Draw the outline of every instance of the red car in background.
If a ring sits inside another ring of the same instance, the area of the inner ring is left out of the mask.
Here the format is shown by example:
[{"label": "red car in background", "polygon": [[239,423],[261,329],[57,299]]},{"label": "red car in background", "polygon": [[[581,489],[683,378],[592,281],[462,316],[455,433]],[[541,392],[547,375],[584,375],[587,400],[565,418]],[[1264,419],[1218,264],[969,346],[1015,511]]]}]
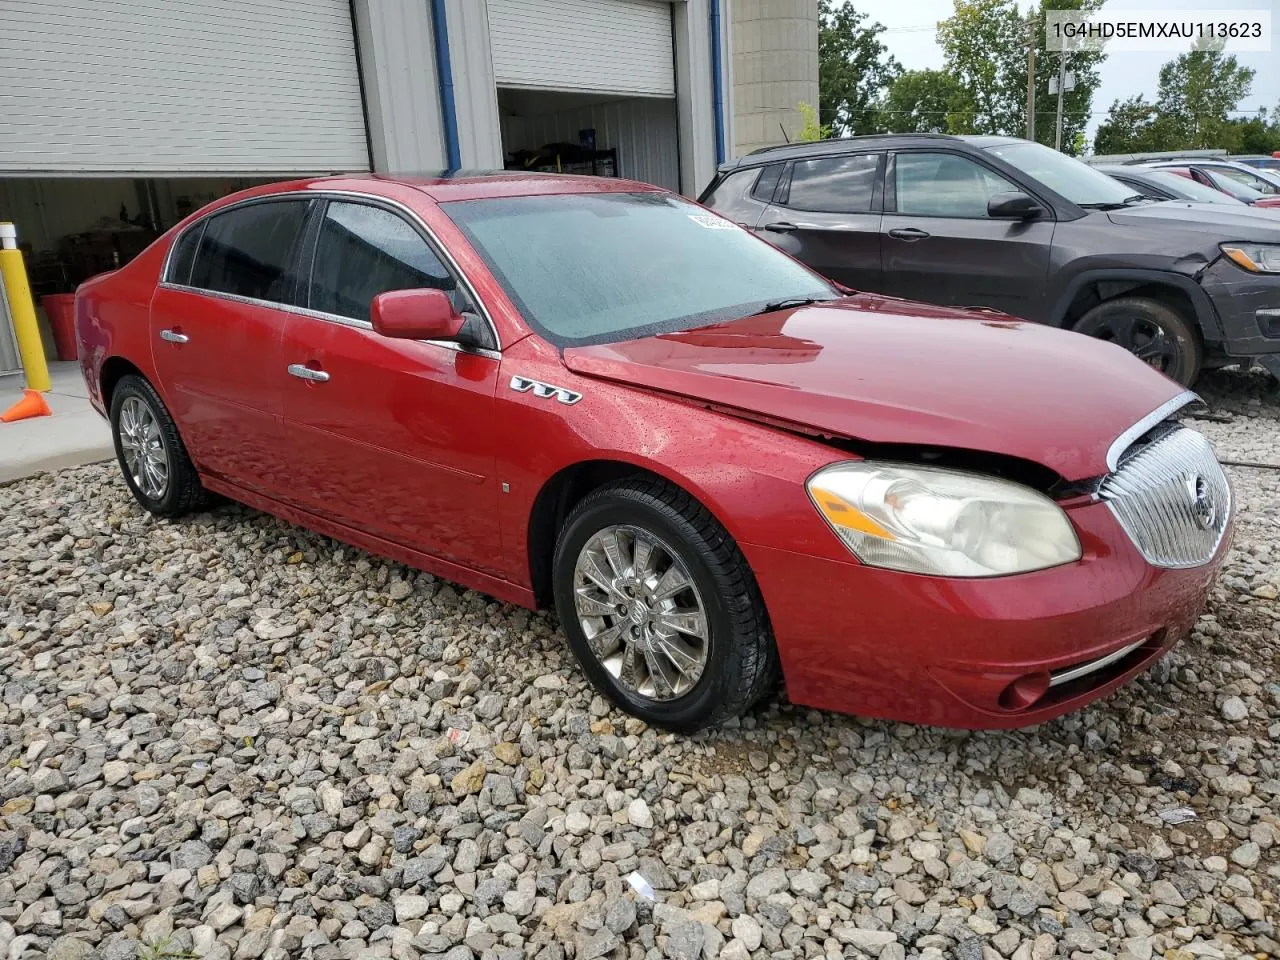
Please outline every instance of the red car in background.
[{"label": "red car in background", "polygon": [[840,289],[735,224],[669,192],[626,180],[502,174],[432,179],[336,177],[265,186],[224,198],[185,220],[124,268],[83,285],[76,304],[81,363],[94,405],[109,418],[124,479],[143,508],[165,517],[195,509],[213,491],[516,604],[555,606],[572,650],[594,684],[625,710],[667,728],[690,731],[744,711],[782,679],[796,704],[963,728],[1029,725],[1080,706],[1133,677],[1182,639],[1195,621],[1230,538],[1231,491],[1206,439],[1175,420],[1192,395],[1118,346],[989,312],[938,307]]}]

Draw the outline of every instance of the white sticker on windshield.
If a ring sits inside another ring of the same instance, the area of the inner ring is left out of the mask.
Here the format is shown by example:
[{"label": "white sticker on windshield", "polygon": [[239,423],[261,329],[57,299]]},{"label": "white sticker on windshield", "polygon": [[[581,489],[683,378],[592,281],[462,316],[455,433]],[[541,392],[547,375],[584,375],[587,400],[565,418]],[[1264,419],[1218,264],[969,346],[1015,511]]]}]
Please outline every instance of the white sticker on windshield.
[{"label": "white sticker on windshield", "polygon": [[735,229],[734,224],[727,220],[717,217],[704,214],[689,214],[689,219],[708,229],[723,230],[730,230]]}]

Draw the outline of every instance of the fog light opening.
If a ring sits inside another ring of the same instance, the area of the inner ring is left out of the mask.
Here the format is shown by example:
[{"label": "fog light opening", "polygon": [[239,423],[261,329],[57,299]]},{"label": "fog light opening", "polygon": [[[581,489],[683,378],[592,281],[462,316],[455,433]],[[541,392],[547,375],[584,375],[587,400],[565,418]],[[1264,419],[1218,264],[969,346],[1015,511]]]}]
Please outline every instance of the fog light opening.
[{"label": "fog light opening", "polygon": [[1022,676],[1010,683],[1000,694],[999,704],[1002,709],[1013,711],[1029,709],[1045,695],[1050,685],[1050,676],[1047,671]]}]

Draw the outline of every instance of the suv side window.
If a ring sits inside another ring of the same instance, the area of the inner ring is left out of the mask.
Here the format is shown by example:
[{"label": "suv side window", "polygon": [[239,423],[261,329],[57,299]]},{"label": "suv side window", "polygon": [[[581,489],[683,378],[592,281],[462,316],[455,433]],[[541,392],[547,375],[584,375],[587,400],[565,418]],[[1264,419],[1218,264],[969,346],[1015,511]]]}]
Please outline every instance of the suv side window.
[{"label": "suv side window", "polygon": [[307,306],[311,309],[339,316],[369,322],[372,298],[381,293],[401,289],[434,288],[446,291],[458,312],[474,309],[449,270],[414,227],[398,215],[380,207],[355,202],[329,201],[320,228],[309,285]]},{"label": "suv side window", "polygon": [[794,161],[786,205],[796,209],[832,213],[865,213],[871,211],[881,154],[859,154],[853,155]]},{"label": "suv side window", "polygon": [[897,212],[903,214],[958,218],[986,218],[988,202],[992,195],[1018,189],[1015,185],[972,160],[956,154],[914,152],[896,154],[894,180]]},{"label": "suv side window", "polygon": [[292,303],[297,279],[294,270],[298,245],[309,207],[308,200],[283,200],[252,203],[215,214],[207,220],[191,272],[190,286],[212,291],[279,303]]}]

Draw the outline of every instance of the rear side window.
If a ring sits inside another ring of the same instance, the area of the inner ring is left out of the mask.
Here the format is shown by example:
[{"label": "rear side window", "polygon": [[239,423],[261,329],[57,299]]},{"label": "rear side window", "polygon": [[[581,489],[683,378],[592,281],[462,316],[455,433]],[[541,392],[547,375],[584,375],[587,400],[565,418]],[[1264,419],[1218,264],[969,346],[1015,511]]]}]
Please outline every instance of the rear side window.
[{"label": "rear side window", "polygon": [[171,254],[167,279],[173,283],[185,285],[189,284],[196,253],[205,227],[205,222],[200,222],[191,227],[180,237]]},{"label": "rear side window", "polygon": [[767,166],[763,169],[751,192],[752,197],[766,203],[771,202],[784,167],[783,163],[778,163]]},{"label": "rear side window", "polygon": [[213,215],[207,222],[192,271],[191,285],[202,289],[280,303],[291,303],[296,279],[294,268],[298,245],[309,202],[300,200],[253,203]]},{"label": "rear side window", "polygon": [[447,268],[420,234],[400,216],[382,208],[363,204],[333,201],[328,206],[321,227],[310,281],[308,306],[313,310],[369,322],[371,301],[377,294],[400,289],[433,288],[447,291],[458,312],[472,308]]},{"label": "rear side window", "polygon": [[793,166],[787,205],[796,209],[835,213],[863,213],[871,211],[876,180],[880,159],[877,153],[796,161]]}]

